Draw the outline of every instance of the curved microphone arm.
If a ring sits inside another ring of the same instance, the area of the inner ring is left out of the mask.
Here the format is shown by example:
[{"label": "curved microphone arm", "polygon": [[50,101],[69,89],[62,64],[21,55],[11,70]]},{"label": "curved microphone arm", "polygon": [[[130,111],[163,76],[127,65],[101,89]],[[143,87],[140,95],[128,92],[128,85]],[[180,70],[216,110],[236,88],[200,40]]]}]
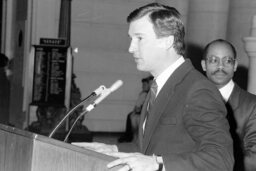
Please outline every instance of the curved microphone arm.
[{"label": "curved microphone arm", "polygon": [[96,106],[97,105],[109,95],[114,91],[121,87],[123,83],[121,80],[117,80],[111,87],[106,89],[102,91],[101,95],[91,104],[86,107],[86,110],[81,113],[76,119],[73,123],[71,127],[64,140],[64,142],[66,142],[72,130],[76,123],[79,119],[79,118],[85,114],[86,114],[95,108]]},{"label": "curved microphone arm", "polygon": [[49,135],[49,138],[51,138],[57,130],[62,124],[66,119],[68,117],[79,107],[86,101],[91,99],[93,96],[88,96],[88,97],[84,99],[77,105],[68,112],[57,125]]},{"label": "curved microphone arm", "polygon": [[86,110],[80,114],[73,123],[68,132],[66,136],[65,137],[64,142],[67,142],[67,140],[69,136],[77,122],[81,117],[89,112],[89,111]]},{"label": "curved microphone arm", "polygon": [[101,94],[102,91],[106,89],[105,86],[101,86],[97,89],[87,97],[84,99],[77,105],[68,112],[56,126],[49,135],[48,137],[51,138],[57,130],[62,124],[66,119],[68,117],[79,107],[86,101],[91,99],[91,98],[100,94]]}]

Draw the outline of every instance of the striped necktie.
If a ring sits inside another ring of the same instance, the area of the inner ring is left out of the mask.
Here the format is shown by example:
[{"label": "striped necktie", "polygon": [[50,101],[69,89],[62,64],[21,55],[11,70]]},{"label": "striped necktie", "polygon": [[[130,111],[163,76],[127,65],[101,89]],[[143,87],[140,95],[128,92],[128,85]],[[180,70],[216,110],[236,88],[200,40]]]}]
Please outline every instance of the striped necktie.
[{"label": "striped necktie", "polygon": [[157,84],[155,80],[153,80],[150,90],[150,97],[148,102],[146,114],[145,119],[144,123],[145,122],[144,132],[146,128],[148,124],[147,124],[149,120],[150,117],[149,112],[151,109],[155,101],[157,93]]},{"label": "striped necktie", "polygon": [[157,92],[157,87],[158,89],[157,84],[155,80],[153,80],[150,90],[150,97],[148,105],[147,111],[151,111],[149,110],[151,109],[156,98]]}]

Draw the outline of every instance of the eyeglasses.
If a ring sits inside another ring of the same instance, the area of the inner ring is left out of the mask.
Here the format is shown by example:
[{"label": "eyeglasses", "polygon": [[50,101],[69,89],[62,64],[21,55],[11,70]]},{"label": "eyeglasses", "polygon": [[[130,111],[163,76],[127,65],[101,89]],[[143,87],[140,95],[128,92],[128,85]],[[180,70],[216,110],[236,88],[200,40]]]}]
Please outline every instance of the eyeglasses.
[{"label": "eyeglasses", "polygon": [[211,57],[207,57],[206,59],[208,63],[209,64],[214,66],[218,66],[220,63],[221,60],[223,66],[228,67],[229,67],[233,66],[236,60],[234,58],[226,56],[226,57],[221,58],[214,56],[209,56]]}]

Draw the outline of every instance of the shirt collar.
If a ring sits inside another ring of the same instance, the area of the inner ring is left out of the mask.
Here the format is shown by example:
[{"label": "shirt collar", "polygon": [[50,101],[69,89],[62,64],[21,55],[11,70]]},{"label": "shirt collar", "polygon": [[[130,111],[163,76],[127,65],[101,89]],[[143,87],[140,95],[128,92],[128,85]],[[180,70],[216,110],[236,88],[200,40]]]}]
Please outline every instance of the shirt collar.
[{"label": "shirt collar", "polygon": [[234,87],[234,83],[232,79],[225,85],[225,86],[219,89],[220,92],[222,96],[225,101],[226,102],[227,102],[231,94]]},{"label": "shirt collar", "polygon": [[158,94],[165,83],[172,74],[181,64],[185,62],[185,60],[183,56],[182,56],[179,58],[172,64],[167,68],[159,75],[154,79],[156,79],[157,87],[158,85],[157,92],[157,96]]}]

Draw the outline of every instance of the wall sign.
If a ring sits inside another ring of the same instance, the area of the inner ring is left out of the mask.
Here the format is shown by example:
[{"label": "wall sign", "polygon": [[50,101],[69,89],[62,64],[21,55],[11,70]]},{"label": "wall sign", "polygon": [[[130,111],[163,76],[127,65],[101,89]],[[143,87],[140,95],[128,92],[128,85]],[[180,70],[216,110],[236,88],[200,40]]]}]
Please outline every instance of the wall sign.
[{"label": "wall sign", "polygon": [[65,106],[65,94],[66,82],[67,60],[67,47],[59,46],[34,45],[35,49],[34,69],[33,90],[32,101],[32,105],[48,105],[61,106]]}]

